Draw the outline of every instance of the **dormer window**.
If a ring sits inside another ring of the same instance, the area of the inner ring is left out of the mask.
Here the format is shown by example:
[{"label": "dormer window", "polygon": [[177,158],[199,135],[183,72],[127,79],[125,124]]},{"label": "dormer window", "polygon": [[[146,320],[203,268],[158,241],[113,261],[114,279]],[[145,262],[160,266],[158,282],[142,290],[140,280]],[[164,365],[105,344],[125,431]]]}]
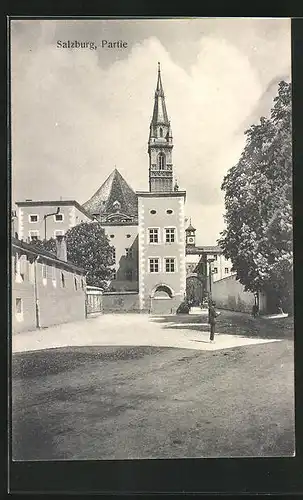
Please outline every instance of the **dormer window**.
[{"label": "dormer window", "polygon": [[161,152],[160,154],[159,152],[158,159],[158,166],[159,170],[164,170],[165,168],[165,154]]}]

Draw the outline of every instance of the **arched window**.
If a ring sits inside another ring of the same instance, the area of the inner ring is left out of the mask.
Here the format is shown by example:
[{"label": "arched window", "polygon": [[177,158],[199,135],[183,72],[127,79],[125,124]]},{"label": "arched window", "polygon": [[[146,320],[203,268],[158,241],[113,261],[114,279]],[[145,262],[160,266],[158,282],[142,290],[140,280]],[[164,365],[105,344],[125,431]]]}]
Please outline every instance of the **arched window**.
[{"label": "arched window", "polygon": [[159,133],[160,134],[160,138],[164,137],[163,136],[163,130],[164,129],[160,128]]},{"label": "arched window", "polygon": [[164,170],[165,168],[165,154],[161,152],[160,154],[159,152],[158,159],[158,166],[159,170]]}]

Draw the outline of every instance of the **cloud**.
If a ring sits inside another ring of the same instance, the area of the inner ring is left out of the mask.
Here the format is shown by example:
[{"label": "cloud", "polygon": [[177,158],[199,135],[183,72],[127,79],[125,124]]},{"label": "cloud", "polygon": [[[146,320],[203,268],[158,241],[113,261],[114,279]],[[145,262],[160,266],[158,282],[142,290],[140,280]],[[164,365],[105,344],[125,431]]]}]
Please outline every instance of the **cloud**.
[{"label": "cloud", "polygon": [[261,81],[260,73],[245,51],[225,38],[208,34],[195,41],[197,57],[187,70],[172,56],[171,51],[155,36],[149,36],[132,45],[131,50],[122,58],[116,59],[109,65],[102,62],[102,50],[66,50],[56,48],[53,25],[41,23],[40,27],[35,26],[36,39],[32,35],[30,44],[26,42],[26,32],[19,27],[15,30],[12,41],[12,127],[13,199],[46,199],[63,197],[77,199],[81,204],[90,198],[116,166],[121,173],[135,190],[148,190],[148,166],[147,143],[156,82],[157,62],[161,61],[163,83],[168,113],[171,120],[174,142],[173,159],[179,186],[187,191],[186,214],[192,217],[200,244],[213,244],[223,228],[223,194],[220,189],[223,178],[229,168],[237,162],[244,145],[243,131],[238,127],[251,117],[264,92],[264,85]]}]

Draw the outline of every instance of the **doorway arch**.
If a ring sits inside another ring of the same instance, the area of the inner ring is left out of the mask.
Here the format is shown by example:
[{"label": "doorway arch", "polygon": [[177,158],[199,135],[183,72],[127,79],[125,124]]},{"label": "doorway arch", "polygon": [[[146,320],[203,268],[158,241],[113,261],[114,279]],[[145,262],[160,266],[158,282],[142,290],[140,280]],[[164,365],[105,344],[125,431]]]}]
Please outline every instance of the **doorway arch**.
[{"label": "doorway arch", "polygon": [[162,283],[155,286],[152,291],[150,297],[150,314],[166,314],[171,313],[173,300],[175,295],[173,289],[168,285]]}]

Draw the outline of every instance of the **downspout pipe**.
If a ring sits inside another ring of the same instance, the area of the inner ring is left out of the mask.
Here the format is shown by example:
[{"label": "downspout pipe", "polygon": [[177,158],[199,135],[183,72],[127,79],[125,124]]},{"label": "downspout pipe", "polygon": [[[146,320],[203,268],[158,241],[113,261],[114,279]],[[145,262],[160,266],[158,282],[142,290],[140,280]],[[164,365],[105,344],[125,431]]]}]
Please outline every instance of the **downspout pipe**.
[{"label": "downspout pipe", "polygon": [[35,304],[36,324],[36,328],[40,328],[41,327],[40,316],[39,294],[38,288],[37,277],[37,263],[40,262],[40,256],[36,256],[38,257],[34,260],[34,292]]}]

